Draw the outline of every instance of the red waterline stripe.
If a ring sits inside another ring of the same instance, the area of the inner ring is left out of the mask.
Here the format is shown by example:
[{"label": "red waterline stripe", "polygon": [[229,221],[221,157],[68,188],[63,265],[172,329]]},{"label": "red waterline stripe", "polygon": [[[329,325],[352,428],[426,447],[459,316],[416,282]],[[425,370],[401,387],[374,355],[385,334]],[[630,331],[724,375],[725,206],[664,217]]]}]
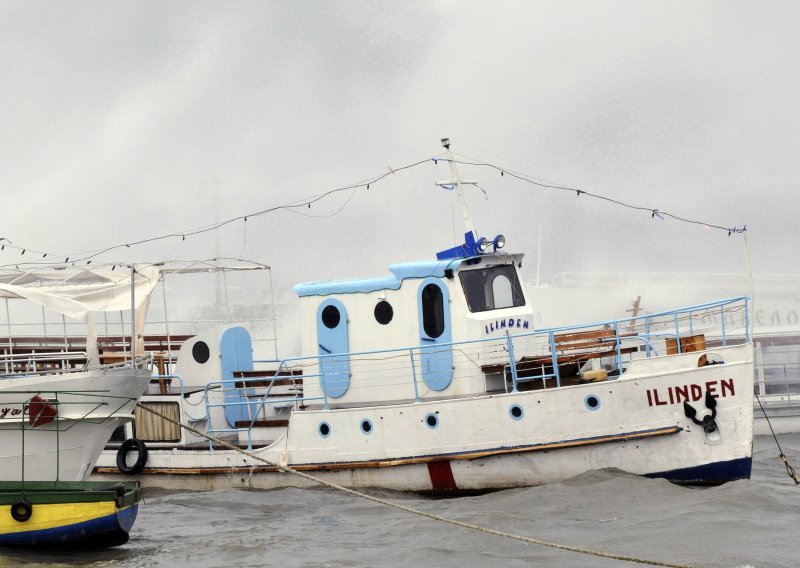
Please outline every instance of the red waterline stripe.
[{"label": "red waterline stripe", "polygon": [[427,463],[433,491],[453,491],[458,489],[452,471],[450,461],[437,461]]}]

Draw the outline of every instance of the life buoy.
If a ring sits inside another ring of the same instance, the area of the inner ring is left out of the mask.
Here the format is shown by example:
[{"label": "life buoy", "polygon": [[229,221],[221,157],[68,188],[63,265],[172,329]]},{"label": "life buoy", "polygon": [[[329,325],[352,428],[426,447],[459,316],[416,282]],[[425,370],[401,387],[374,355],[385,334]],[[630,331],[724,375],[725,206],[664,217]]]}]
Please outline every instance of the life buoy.
[{"label": "life buoy", "polygon": [[[129,475],[133,475],[140,472],[144,467],[147,461],[148,455],[148,451],[145,443],[135,438],[131,438],[124,441],[117,452],[117,457],[116,461],[118,469],[123,473]],[[133,450],[137,451],[137,458],[133,465],[128,465],[127,455]]]},{"label": "life buoy", "polygon": [[23,499],[20,499],[12,504],[10,510],[12,518],[16,521],[21,522],[27,521],[32,516],[32,505]]}]

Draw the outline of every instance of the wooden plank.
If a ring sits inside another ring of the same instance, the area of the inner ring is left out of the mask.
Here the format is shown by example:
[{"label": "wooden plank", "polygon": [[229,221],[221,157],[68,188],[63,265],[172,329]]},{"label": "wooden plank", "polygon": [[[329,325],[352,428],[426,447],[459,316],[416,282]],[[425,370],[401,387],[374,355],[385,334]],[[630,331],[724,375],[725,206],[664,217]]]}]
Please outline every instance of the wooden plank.
[{"label": "wooden plank", "polygon": [[554,337],[556,344],[582,340],[597,339],[616,337],[614,329],[595,330],[579,332],[573,332],[557,334]]},{"label": "wooden plank", "polygon": [[[289,420],[285,419],[273,419],[271,420],[258,420],[252,423],[252,427],[257,428],[282,427],[288,427]],[[251,421],[247,420],[248,421],[236,421],[234,425],[235,428],[247,428],[251,427]]]},{"label": "wooden plank", "polygon": [[[273,377],[276,375],[277,369],[265,369],[263,370],[233,371],[233,376],[237,378],[248,378],[269,377]],[[302,369],[282,369],[276,376],[302,376]]]},{"label": "wooden plank", "polygon": [[261,388],[273,386],[295,386],[302,390],[303,379],[275,379],[274,381],[268,380],[258,381],[260,380],[246,381],[239,381],[235,382],[235,388]]}]

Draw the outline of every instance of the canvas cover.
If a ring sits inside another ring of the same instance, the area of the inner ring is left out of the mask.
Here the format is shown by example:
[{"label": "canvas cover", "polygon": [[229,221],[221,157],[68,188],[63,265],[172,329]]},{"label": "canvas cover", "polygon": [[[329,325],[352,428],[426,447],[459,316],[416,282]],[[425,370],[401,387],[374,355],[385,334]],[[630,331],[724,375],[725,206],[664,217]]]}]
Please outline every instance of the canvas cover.
[{"label": "canvas cover", "polygon": [[[90,361],[98,361],[96,329],[91,317],[93,313],[114,312],[131,309],[131,272],[127,270],[61,270],[50,269],[0,274],[0,298],[23,298],[83,323],[87,324],[87,350]],[[135,330],[138,338],[136,350],[138,355],[143,352],[141,336],[151,294],[159,279],[159,270],[151,266],[136,268],[133,292],[135,311]]]}]

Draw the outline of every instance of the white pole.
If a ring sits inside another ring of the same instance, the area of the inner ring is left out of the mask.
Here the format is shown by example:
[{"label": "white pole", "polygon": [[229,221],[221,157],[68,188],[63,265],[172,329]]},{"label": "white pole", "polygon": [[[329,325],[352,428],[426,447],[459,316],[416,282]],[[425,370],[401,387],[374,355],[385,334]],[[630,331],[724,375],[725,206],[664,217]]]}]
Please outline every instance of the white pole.
[{"label": "white pole", "polygon": [[271,267],[268,267],[269,285],[270,288],[271,302],[273,314],[273,332],[275,359],[278,360],[278,346],[277,323],[277,307],[275,303],[274,289],[271,271]]},{"label": "white pole", "polygon": [[167,304],[167,293],[166,289],[165,278],[163,274],[159,275],[162,287],[162,298],[164,314],[164,323],[167,341],[168,358],[170,362],[170,368],[171,370],[172,348]]},{"label": "white pole", "polygon": [[462,181],[459,174],[457,166],[454,161],[454,157],[448,145],[446,147],[446,155],[449,162],[449,166],[454,184],[461,204],[462,213],[462,217],[465,227],[466,232],[473,232],[473,234],[477,234],[470,216],[462,188]]},{"label": "white pole", "polygon": [[135,268],[134,264],[131,264],[131,363],[133,368],[136,368],[135,353],[136,330],[136,326],[135,319],[136,321],[135,298]]}]

